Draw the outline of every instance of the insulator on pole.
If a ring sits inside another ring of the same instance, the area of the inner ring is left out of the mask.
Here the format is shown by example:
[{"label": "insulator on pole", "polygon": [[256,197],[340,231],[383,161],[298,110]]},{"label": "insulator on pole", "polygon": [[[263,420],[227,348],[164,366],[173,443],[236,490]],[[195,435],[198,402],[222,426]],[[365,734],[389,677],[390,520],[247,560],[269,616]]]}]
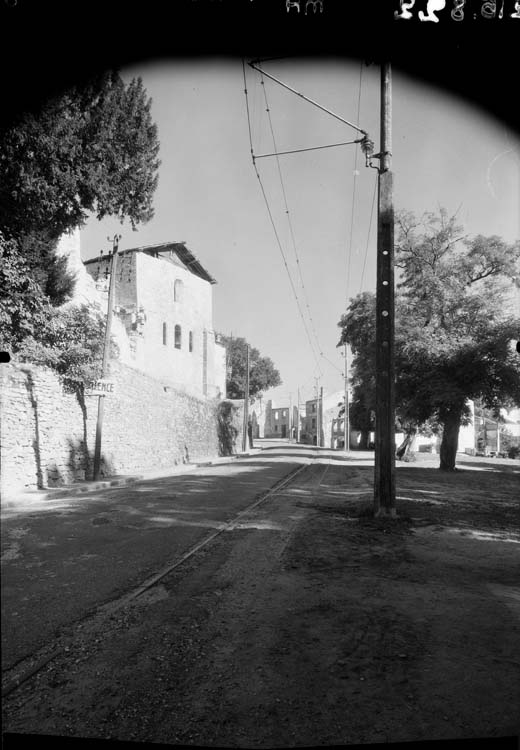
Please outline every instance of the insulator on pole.
[{"label": "insulator on pole", "polygon": [[373,155],[375,148],[374,140],[373,142],[366,134],[360,142],[361,149],[365,155],[366,166],[370,166],[370,160]]}]

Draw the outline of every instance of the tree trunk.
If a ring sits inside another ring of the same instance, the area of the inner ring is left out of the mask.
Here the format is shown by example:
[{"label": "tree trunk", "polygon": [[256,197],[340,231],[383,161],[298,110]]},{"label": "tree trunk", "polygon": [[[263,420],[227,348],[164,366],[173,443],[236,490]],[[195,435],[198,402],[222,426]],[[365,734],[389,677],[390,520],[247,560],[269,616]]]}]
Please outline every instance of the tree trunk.
[{"label": "tree trunk", "polygon": [[400,444],[396,450],[396,459],[406,461],[410,459],[414,446],[417,433],[417,428],[413,427],[406,430],[404,439],[402,443]]},{"label": "tree trunk", "polygon": [[440,469],[447,471],[455,471],[456,456],[458,445],[458,438],[461,421],[461,415],[459,411],[448,413],[442,422],[443,426],[443,431],[440,449]]}]

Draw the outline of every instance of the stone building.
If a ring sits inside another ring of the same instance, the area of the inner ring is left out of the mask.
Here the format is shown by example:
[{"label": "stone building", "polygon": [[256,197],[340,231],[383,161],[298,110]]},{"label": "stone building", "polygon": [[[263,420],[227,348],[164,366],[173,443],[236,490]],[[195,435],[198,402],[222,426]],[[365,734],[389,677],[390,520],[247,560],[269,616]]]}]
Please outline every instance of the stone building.
[{"label": "stone building", "polygon": [[343,430],[343,420],[338,418],[338,413],[344,401],[344,391],[338,391],[328,395],[324,395],[322,399],[315,399],[307,400],[305,404],[305,416],[302,421],[302,428],[300,442],[317,445],[318,439],[318,425],[320,438],[319,443],[320,447],[335,448],[342,448],[344,435]]},{"label": "stone building", "polygon": [[[156,378],[169,383],[171,387],[197,397],[224,398],[226,394],[225,348],[219,341],[212,324],[212,286],[216,283],[184,243],[171,243],[120,250],[117,260],[114,306],[115,317],[124,327],[129,346],[122,358],[125,363]],[[85,261],[84,266],[94,282],[98,293],[107,300],[111,257],[107,254]]]},{"label": "stone building", "polygon": [[274,407],[272,400],[268,400],[265,411],[264,434],[264,438],[295,438],[298,415],[298,410],[296,406],[290,407],[286,406],[282,407]]}]

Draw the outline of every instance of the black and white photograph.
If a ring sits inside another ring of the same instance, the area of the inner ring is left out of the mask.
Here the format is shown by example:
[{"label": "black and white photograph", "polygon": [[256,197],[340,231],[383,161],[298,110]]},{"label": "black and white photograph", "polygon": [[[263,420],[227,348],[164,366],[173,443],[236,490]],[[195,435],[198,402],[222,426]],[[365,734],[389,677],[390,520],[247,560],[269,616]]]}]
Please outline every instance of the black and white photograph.
[{"label": "black and white photograph", "polygon": [[471,0],[134,0],[0,0],[1,103],[0,124],[0,403],[2,738],[5,749],[48,745],[57,748],[189,747],[266,749],[346,746],[518,748],[520,735],[520,2]]}]

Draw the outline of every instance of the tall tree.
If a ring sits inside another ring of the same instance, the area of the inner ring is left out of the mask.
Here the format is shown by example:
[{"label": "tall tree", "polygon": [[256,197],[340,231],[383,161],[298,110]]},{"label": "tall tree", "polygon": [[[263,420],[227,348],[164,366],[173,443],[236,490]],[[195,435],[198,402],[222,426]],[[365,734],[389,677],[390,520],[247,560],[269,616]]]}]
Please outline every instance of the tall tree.
[{"label": "tall tree", "polygon": [[14,239],[6,239],[0,231],[0,286],[2,293],[0,300],[0,345],[3,350],[16,351],[20,342],[27,338],[36,336],[46,325],[48,318],[50,306],[47,298],[39,285],[35,280]]},{"label": "tall tree", "polygon": [[[232,399],[239,399],[244,398],[246,383],[246,358],[247,342],[245,338],[221,335],[221,339],[226,348],[227,366],[227,379],[226,388],[228,397]],[[249,394],[251,398],[260,398],[264,392],[270,388],[276,387],[282,384],[279,372],[270,358],[261,356],[258,349],[250,346],[250,365]]]},{"label": "tall tree", "polygon": [[73,279],[66,275],[64,262],[53,254],[58,240],[64,232],[82,225],[92,212],[100,219],[116,215],[120,220],[129,219],[133,227],[153,217],[152,199],[157,183],[159,143],[156,126],[151,119],[151,104],[140,78],[133,79],[127,86],[116,72],[107,72],[81,87],[73,87],[44,105],[40,111],[23,113],[14,124],[0,132],[0,229],[6,237],[16,239],[25,259],[43,290],[54,303],[60,304],[73,289]]},{"label": "tall tree", "polygon": [[338,346],[346,343],[350,345],[354,358],[351,369],[352,401],[349,408],[349,415],[351,427],[361,432],[361,447],[369,447],[369,435],[374,429],[375,397],[375,294],[364,292],[353,299],[347,312],[342,317],[338,324],[342,329],[342,334]]},{"label": "tall tree", "polygon": [[[439,216],[429,213],[418,220],[410,213],[399,213],[397,219],[396,266],[401,269],[396,298],[396,402],[398,414],[411,430],[431,419],[443,428],[439,468],[452,471],[455,467],[459,428],[469,420],[468,399],[481,398],[488,407],[496,410],[513,402],[520,403],[520,364],[511,342],[517,338],[520,322],[511,316],[511,300],[516,291],[512,282],[519,274],[520,243],[507,244],[497,236],[467,238],[454,218],[441,209]],[[356,342],[361,354],[353,361],[358,376],[370,393],[370,376],[375,366],[372,337],[367,344],[358,336],[352,317],[360,299],[354,301],[339,324],[343,329],[342,339]],[[367,300],[363,315],[373,323],[374,317]]]}]

